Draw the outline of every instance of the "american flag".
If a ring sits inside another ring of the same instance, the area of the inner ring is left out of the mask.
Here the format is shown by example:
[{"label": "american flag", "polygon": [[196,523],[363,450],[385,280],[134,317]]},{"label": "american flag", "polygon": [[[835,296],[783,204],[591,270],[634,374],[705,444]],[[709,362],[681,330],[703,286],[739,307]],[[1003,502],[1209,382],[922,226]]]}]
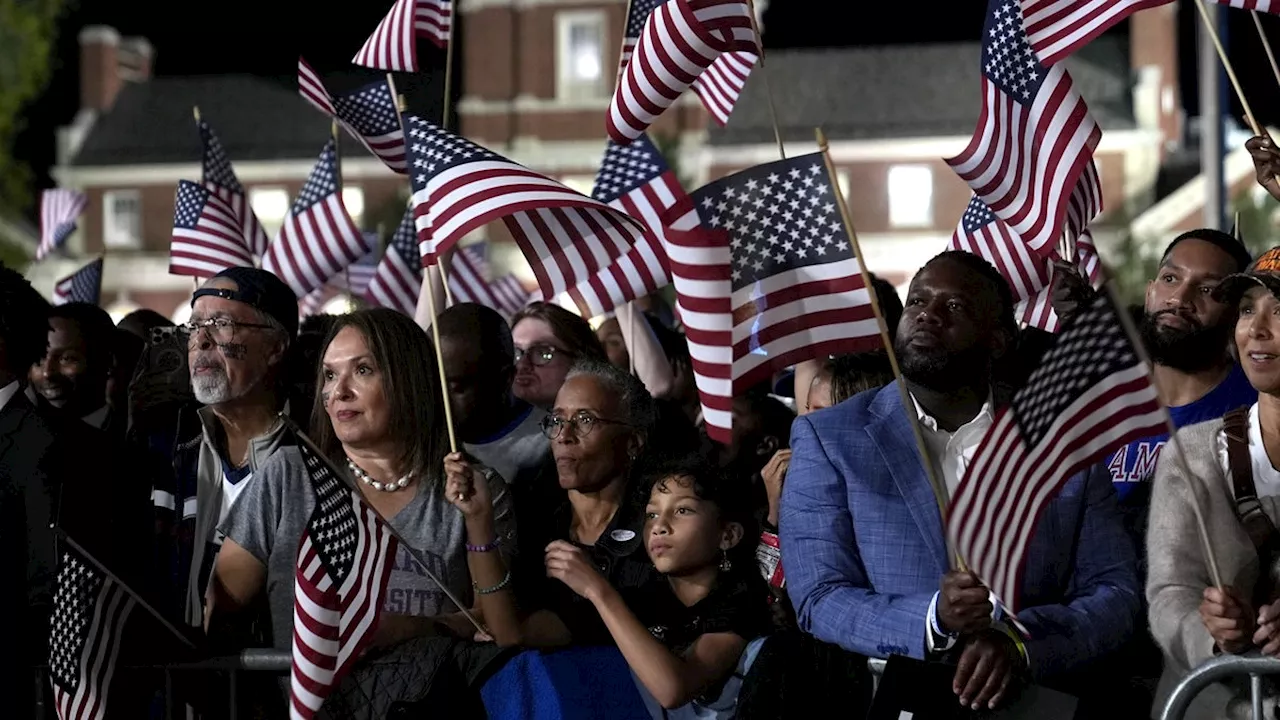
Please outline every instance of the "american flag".
[{"label": "american flag", "polygon": [[52,303],[57,306],[71,302],[81,302],[95,305],[99,304],[100,299],[103,269],[103,258],[99,258],[84,266],[71,275],[57,281],[53,290]]},{"label": "american flag", "polygon": [[585,196],[548,177],[532,171],[414,115],[404,117],[409,139],[408,152],[413,205],[423,265],[435,264],[437,255],[448,251],[467,233],[502,218],[532,267],[547,300],[588,279],[643,238],[646,230],[637,220],[597,200]]},{"label": "american flag", "polygon": [[182,180],[177,187],[174,221],[170,250],[169,274],[210,277],[227,268],[241,266],[254,267],[252,254],[242,234],[242,228],[232,208],[205,186]]},{"label": "american flag", "polygon": [[303,443],[299,445],[311,482],[315,507],[299,545],[295,573],[294,633],[292,646],[291,717],[306,719],[313,717],[330,691],[340,682],[374,635],[398,542],[383,520],[318,457]]},{"label": "american flag", "polygon": [[713,230],[703,226],[691,198],[685,198],[665,215],[664,245],[677,297],[676,313],[685,330],[707,433],[713,440],[726,444],[731,443],[734,362],[735,358],[731,237],[726,229]]},{"label": "american flag", "polygon": [[720,126],[726,125],[736,103],[758,59],[757,53],[746,51],[727,52],[717,58],[706,71],[695,80],[693,89],[708,112]]},{"label": "american flag", "polygon": [[64,553],[58,574],[50,631],[50,678],[57,715],[60,720],[100,720],[106,716],[109,691],[121,642],[121,634],[137,602],[122,586],[69,547]]},{"label": "american flag", "polygon": [[468,302],[482,304],[508,317],[522,309],[528,301],[529,293],[512,274],[491,279],[491,268],[486,257],[486,247],[484,243],[476,243],[459,249],[454,253],[448,279],[455,302]]},{"label": "american flag", "polygon": [[398,310],[410,316],[414,315],[423,279],[423,268],[419,253],[414,214],[414,208],[406,208],[401,222],[393,234],[387,249],[375,270],[366,295],[368,300],[378,306]]},{"label": "american flag", "polygon": [[636,45],[648,18],[654,9],[667,0],[630,0],[624,29],[618,74],[620,80],[633,54]]},{"label": "american flag", "polygon": [[318,75],[303,59],[299,57],[298,74],[299,89],[301,96],[323,113],[335,117],[344,128],[392,170],[402,174],[406,172],[404,136],[394,98],[386,81],[375,82],[353,92],[334,96],[329,93]]},{"label": "american flag", "polygon": [[1132,440],[1164,432],[1166,422],[1145,364],[1139,359],[1109,296],[1103,292],[1081,311],[1056,340],[1026,384],[1000,413],[982,440],[957,489],[948,520],[948,535],[961,557],[1014,613],[1019,609],[1019,591],[1025,555],[1041,511],[1071,477]]},{"label": "american flag", "polygon": [[[350,265],[332,278],[322,287],[314,290],[300,301],[300,317],[306,317],[317,314],[328,300],[332,299],[337,293],[346,292],[354,297],[363,298],[367,294],[379,260],[378,251],[375,249],[363,258]],[[365,232],[366,242],[371,246],[377,249],[380,239],[376,233]]]},{"label": "american flag", "polygon": [[1045,66],[1054,65],[1136,11],[1167,4],[1172,0],[1047,0],[1021,0],[1021,8],[1030,45]]},{"label": "american flag", "polygon": [[1051,262],[1040,256],[1033,254],[1024,242],[1002,221],[998,219],[981,199],[975,195],[971,199],[951,240],[949,249],[961,250],[980,256],[992,264],[1008,282],[1015,298],[1021,303],[1036,296],[1041,290],[1048,287],[1051,279]]},{"label": "american flag", "polygon": [[376,247],[357,227],[346,210],[341,198],[341,180],[335,143],[332,138],[324,147],[315,166],[292,207],[263,261],[263,268],[275,274],[286,282],[300,298],[322,285],[352,263],[365,256]]},{"label": "american flag", "polygon": [[650,14],[613,97],[606,120],[609,134],[614,141],[624,145],[635,139],[724,53],[737,52],[759,53],[749,2],[742,0],[669,0],[655,8]]},{"label": "american flag", "polygon": [[452,0],[397,0],[388,13],[353,59],[354,64],[385,71],[417,72],[419,68],[416,42],[418,37],[425,37],[444,50],[449,43],[452,18]]},{"label": "american flag", "polygon": [[42,192],[41,197],[40,232],[40,241],[36,253],[36,261],[41,260],[51,252],[61,247],[76,228],[76,222],[87,204],[87,197],[83,194],[71,189],[50,189]]},{"label": "american flag", "polygon": [[622,304],[657,291],[671,283],[666,254],[662,247],[663,218],[686,194],[679,181],[647,134],[643,134],[627,147],[609,141],[591,196],[624,212],[643,223],[648,231],[643,239],[605,268],[568,292],[583,317],[599,316]]},{"label": "american flag", "polygon": [[[731,238],[733,330],[734,390],[739,393],[771,377],[775,372],[810,358],[869,350],[881,345],[879,325],[872,309],[861,266],[844,227],[821,152],[753,167],[704,186],[692,195],[702,221],[711,228],[727,230]],[[691,307],[684,307],[686,321]]]},{"label": "american flag", "polygon": [[202,168],[202,182],[231,208],[241,227],[241,234],[246,240],[251,251],[255,257],[261,257],[266,251],[268,240],[266,233],[253,211],[244,188],[240,183],[233,169],[230,161],[218,138],[206,121],[200,119],[197,123],[203,145]]},{"label": "american flag", "polygon": [[1035,58],[1023,29],[1021,12],[1015,0],[989,0],[982,52],[983,92],[982,111],[972,141],[962,154],[947,161],[988,207],[1038,254],[1051,255],[1065,220],[1068,199],[1101,136],[1101,131],[1061,65],[1046,67]]},{"label": "american flag", "polygon": [[1280,14],[1280,0],[1211,0],[1212,2],[1234,8],[1259,11],[1276,14]]}]

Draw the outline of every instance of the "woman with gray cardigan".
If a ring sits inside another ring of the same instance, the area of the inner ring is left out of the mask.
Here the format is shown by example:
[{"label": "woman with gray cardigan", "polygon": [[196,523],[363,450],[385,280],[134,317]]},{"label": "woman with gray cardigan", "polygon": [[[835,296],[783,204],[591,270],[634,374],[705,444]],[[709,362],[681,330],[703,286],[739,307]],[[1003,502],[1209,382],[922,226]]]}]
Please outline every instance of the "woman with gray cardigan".
[{"label": "woman with gray cardigan", "polygon": [[[1184,467],[1179,454],[1167,446],[1161,454],[1153,486],[1147,540],[1149,572],[1146,591],[1152,634],[1164,653],[1164,668],[1153,712],[1159,713],[1173,688],[1188,672],[1219,654],[1255,651],[1280,657],[1280,607],[1275,590],[1280,579],[1280,557],[1270,549],[1280,517],[1280,424],[1280,270],[1280,247],[1261,256],[1246,272],[1226,278],[1215,291],[1215,298],[1239,309],[1234,340],[1246,375],[1259,393],[1258,403],[1220,419],[1182,428],[1176,435],[1189,467]],[[1215,684],[1194,700],[1187,719],[1249,717],[1247,677],[1240,684]],[[1194,514],[1198,501],[1224,587],[1216,588]],[[1268,702],[1274,713],[1276,697],[1272,690]]]}]

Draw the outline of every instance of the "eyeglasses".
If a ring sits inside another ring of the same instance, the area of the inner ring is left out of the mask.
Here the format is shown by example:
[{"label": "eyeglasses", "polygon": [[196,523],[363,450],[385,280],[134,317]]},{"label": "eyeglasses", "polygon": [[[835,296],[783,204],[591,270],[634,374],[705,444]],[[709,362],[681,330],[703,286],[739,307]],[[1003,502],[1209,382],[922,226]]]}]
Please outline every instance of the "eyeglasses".
[{"label": "eyeglasses", "polygon": [[224,343],[229,342],[235,337],[237,329],[245,328],[269,329],[273,326],[267,324],[243,322],[224,317],[214,317],[203,320],[187,322],[179,326],[180,331],[186,335],[189,344],[198,336],[201,330],[207,330],[215,343]]},{"label": "eyeglasses", "polygon": [[630,427],[628,423],[620,421],[597,417],[586,411],[580,411],[569,418],[552,415],[544,417],[540,423],[543,434],[549,439],[554,439],[558,437],[565,426],[572,425],[576,437],[583,438],[589,436],[597,424],[609,424]]},{"label": "eyeglasses", "polygon": [[569,358],[573,355],[567,351],[561,350],[553,346],[544,344],[537,344],[525,349],[517,347],[514,350],[514,361],[518,365],[526,355],[534,366],[545,366],[549,364],[553,361],[557,354],[562,354]]}]

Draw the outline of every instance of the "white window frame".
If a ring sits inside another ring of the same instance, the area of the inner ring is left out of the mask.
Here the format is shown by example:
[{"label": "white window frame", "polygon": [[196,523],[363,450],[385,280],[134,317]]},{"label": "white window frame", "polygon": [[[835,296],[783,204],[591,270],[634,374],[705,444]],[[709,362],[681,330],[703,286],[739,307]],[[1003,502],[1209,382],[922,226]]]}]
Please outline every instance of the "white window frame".
[{"label": "white window frame", "polygon": [[[555,52],[556,98],[562,101],[576,101],[606,98],[611,87],[609,67],[607,52],[609,37],[606,20],[606,13],[602,10],[574,10],[559,12],[556,16]],[[589,25],[594,27],[600,39],[600,76],[597,89],[592,90],[583,89],[571,75],[572,61],[569,44],[573,28],[580,25]]]},{"label": "white window frame", "polygon": [[[140,248],[142,243],[142,203],[140,190],[132,189],[123,189],[103,192],[103,229],[102,238],[104,248],[131,249]],[[136,210],[135,227],[131,236],[126,232],[121,232],[119,225],[121,218],[117,217],[116,203],[123,200],[133,202]]]},{"label": "white window frame", "polygon": [[[888,198],[889,224],[893,229],[912,228],[926,228],[934,226],[934,185],[933,168],[928,165],[916,163],[914,164],[894,164],[888,169],[886,183]],[[913,194],[922,191],[925,195],[923,200]]]}]

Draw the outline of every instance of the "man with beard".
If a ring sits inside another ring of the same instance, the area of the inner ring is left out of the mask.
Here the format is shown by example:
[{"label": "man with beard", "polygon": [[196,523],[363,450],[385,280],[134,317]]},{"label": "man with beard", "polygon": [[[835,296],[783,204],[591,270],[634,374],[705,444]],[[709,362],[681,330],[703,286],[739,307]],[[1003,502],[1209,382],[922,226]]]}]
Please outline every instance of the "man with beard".
[{"label": "man with beard", "polygon": [[950,250],[934,258],[913,278],[894,345],[914,405],[907,413],[896,385],[858,395],[835,407],[799,418],[793,425],[791,461],[781,503],[781,545],[789,592],[802,630],[868,657],[958,658],[950,690],[966,708],[992,708],[1014,693],[1013,678],[1026,674],[1037,682],[1076,691],[1071,674],[1119,647],[1133,631],[1140,603],[1134,553],[1124,534],[1111,484],[1103,477],[1075,476],[1045,509],[1026,557],[1022,589],[1024,608],[1017,617],[1030,632],[1025,637],[1008,622],[974,574],[951,569],[941,514],[913,437],[912,422],[918,422],[936,475],[953,493],[993,417],[992,366],[1013,344],[1016,330],[1010,289],[995,269],[978,256]]},{"label": "man with beard", "polygon": [[190,374],[195,400],[204,406],[192,417],[185,413],[180,417],[173,463],[174,486],[156,488],[153,494],[159,532],[171,538],[164,561],[177,610],[192,627],[202,625],[205,587],[222,539],[215,530],[225,519],[232,504],[257,470],[279,447],[295,442],[278,415],[281,409],[305,413],[309,408],[288,407],[282,375],[287,353],[297,331],[297,301],[293,291],[276,276],[264,270],[234,266],[214,276],[193,294],[191,319],[183,328],[187,337]]},{"label": "man with beard", "polygon": [[[1236,309],[1214,299],[1212,292],[1223,278],[1245,270],[1251,259],[1246,248],[1233,236],[1213,229],[1191,230],[1175,238],[1165,251],[1155,278],[1148,283],[1145,299],[1145,312],[1140,325],[1142,340],[1153,361],[1156,383],[1176,428],[1218,418],[1237,407],[1253,405],[1258,395],[1229,351]],[[1149,493],[1148,482],[1154,472],[1158,456],[1169,435],[1165,434],[1140,439],[1121,449],[1106,463],[1123,506],[1144,519]]]}]

